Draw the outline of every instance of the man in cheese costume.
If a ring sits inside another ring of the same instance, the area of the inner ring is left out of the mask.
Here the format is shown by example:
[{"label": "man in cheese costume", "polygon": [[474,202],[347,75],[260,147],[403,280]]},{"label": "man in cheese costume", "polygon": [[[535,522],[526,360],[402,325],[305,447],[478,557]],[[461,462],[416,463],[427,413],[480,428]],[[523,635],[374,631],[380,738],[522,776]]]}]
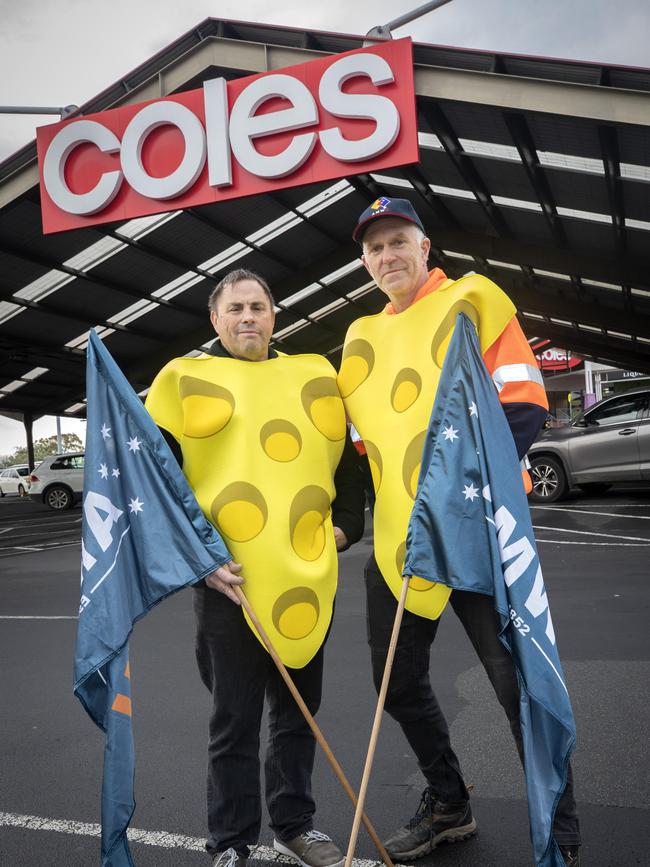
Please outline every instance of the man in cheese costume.
[{"label": "man in cheese costume", "polygon": [[[415,496],[423,446],[439,378],[458,313],[463,312],[476,324],[484,360],[496,386],[521,460],[545,419],[548,406],[540,373],[509,298],[489,279],[473,274],[452,282],[438,267],[428,272],[429,242],[420,219],[409,200],[381,197],[362,213],[352,237],[362,245],[364,266],[390,301],[381,313],[354,321],[346,336],[338,382],[349,417],[363,440],[371,466],[376,493],[374,516],[375,550],[366,567],[368,622],[374,681],[379,690],[401,586],[408,523]],[[520,757],[523,749],[519,721],[519,691],[512,659],[498,638],[499,623],[490,597],[446,588],[415,576],[411,578],[385,709],[399,722],[428,783],[414,817],[384,843],[394,860],[410,860],[428,854],[439,842],[463,840],[475,834],[476,826],[459,763],[451,746],[447,725],[429,681],[429,655],[441,614],[448,601],[463,624],[508,717]],[[578,865],[580,839],[570,769],[568,783],[556,811],[554,835],[567,865]]]},{"label": "man in cheese costume", "polygon": [[208,790],[208,852],[219,867],[242,867],[259,836],[261,820],[259,737],[265,693],[269,704],[269,744],[265,763],[266,795],[276,849],[306,867],[329,867],[343,863],[343,856],[327,835],[313,829],[314,802],[310,790],[315,747],[314,736],[239,603],[232,585],[243,584],[246,595],[312,714],[317,712],[321,695],[324,644],[330,627],[337,579],[337,552],[359,539],[363,531],[363,485],[354,448],[346,434],[346,419],[333,368],[321,355],[284,356],[269,348],[274,322],[274,303],[265,280],[252,272],[240,270],[228,274],[210,295],[210,319],[220,339],[207,355],[174,359],[163,368],[151,386],[146,405],[178,459],[204,513],[219,530],[234,559],[204,580],[194,591],[199,673],[214,698],[209,737]]}]

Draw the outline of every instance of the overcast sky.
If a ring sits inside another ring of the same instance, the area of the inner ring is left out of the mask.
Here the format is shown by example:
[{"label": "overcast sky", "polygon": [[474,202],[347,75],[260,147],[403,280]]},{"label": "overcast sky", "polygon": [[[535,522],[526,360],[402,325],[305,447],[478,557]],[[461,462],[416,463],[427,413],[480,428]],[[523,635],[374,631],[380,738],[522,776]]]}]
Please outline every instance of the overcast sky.
[{"label": "overcast sky", "polygon": [[[179,0],[45,0],[0,0],[0,105],[81,105],[209,16],[358,34],[425,4],[421,0],[331,0],[310,3],[305,0]],[[650,0],[453,0],[448,4],[393,32],[395,37],[410,35],[417,41],[461,47],[617,64],[650,67]],[[0,162],[35,137],[35,127],[50,120],[46,117],[0,115]],[[0,419],[0,454],[4,454],[23,441],[21,425]]]}]

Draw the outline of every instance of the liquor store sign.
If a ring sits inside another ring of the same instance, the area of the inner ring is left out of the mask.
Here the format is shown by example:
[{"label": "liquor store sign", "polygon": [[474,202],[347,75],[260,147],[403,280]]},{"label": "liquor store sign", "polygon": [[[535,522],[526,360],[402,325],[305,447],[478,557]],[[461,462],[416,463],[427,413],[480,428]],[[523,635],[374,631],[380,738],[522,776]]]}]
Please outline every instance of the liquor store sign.
[{"label": "liquor store sign", "polygon": [[222,78],[207,79],[201,88],[150,102],[131,105],[38,128],[37,140],[44,233],[48,233],[189,207],[418,162],[418,146],[411,41],[401,39],[279,70],[229,81]]}]

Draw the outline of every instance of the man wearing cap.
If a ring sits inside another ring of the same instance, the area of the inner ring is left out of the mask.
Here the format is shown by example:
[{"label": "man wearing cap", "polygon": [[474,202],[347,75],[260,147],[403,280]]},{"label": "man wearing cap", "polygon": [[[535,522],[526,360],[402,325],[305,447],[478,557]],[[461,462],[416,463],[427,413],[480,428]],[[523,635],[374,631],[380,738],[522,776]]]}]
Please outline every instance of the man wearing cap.
[{"label": "man wearing cap", "polygon": [[[430,242],[418,215],[409,200],[380,197],[361,214],[352,238],[362,245],[362,263],[390,301],[381,313],[355,321],[347,332],[338,382],[348,415],[365,443],[376,492],[374,519],[375,550],[365,569],[369,639],[375,685],[379,690],[401,586],[408,523],[415,496],[423,445],[440,373],[458,313],[463,311],[476,325],[485,363],[497,388],[520,458],[524,457],[545,418],[548,407],[541,375],[510,300],[492,281],[473,273],[453,282],[438,268],[427,270]],[[475,648],[509,720],[520,758],[524,755],[519,720],[519,692],[516,672],[510,656],[498,639],[499,623],[490,596],[449,589],[413,576],[411,580],[385,707],[400,725],[428,782],[414,817],[384,843],[394,860],[411,860],[427,854],[441,842],[464,840],[477,830],[459,763],[451,746],[447,725],[429,680],[429,655],[441,615],[448,598]],[[556,810],[553,831],[567,866],[579,865],[579,830],[570,767],[567,784]]]}]

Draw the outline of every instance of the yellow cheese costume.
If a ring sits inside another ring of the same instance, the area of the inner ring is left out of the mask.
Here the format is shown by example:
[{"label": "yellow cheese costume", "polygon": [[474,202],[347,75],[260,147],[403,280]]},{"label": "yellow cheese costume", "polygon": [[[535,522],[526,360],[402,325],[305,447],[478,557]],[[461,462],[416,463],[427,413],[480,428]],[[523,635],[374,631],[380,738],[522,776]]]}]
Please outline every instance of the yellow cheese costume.
[{"label": "yellow cheese costume", "polygon": [[223,537],[236,562],[242,562],[246,595],[284,663],[296,669],[305,666],[321,647],[329,626],[337,580],[337,555],[332,529],[330,505],[335,495],[333,477],[343,449],[346,430],[345,415],[332,366],[319,355],[282,356],[257,363],[222,357],[175,358],[155,378],[145,404],[157,424],[172,434],[182,447],[184,472],[202,510]]},{"label": "yellow cheese costume", "polygon": [[[442,283],[438,289],[395,316],[384,312],[357,320],[350,327],[346,337],[338,383],[349,417],[365,443],[376,493],[374,516],[375,557],[381,573],[396,598],[400,596],[408,524],[416,492],[423,447],[442,367],[458,313],[464,312],[477,326],[482,352],[492,345],[516,312],[510,300],[496,285],[486,278],[476,275]],[[446,604],[451,589],[415,576],[410,581],[406,607],[411,613],[437,620]]]}]

